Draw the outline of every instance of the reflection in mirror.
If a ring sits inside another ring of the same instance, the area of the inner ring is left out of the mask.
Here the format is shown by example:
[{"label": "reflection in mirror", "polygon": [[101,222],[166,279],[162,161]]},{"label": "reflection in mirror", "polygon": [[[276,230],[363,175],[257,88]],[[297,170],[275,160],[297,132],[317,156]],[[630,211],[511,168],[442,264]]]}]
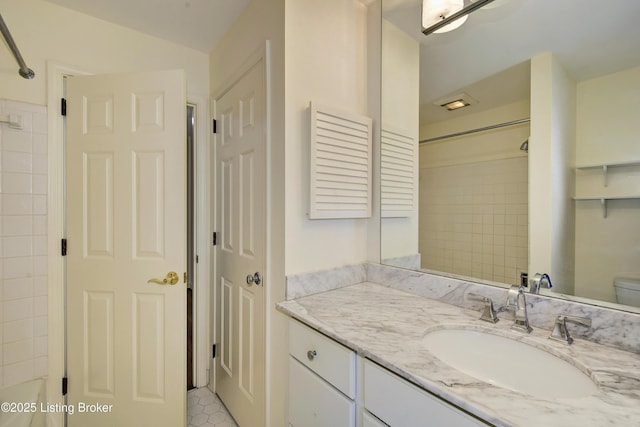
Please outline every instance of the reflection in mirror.
[{"label": "reflection in mirror", "polygon": [[640,2],[633,0],[600,1],[596,0],[499,0],[472,13],[463,25],[453,31],[425,36],[421,32],[421,0],[383,0],[382,51],[381,234],[383,263],[465,277],[494,285],[521,284],[524,274],[549,273],[555,287],[542,293],[640,312],[640,240],[640,30],[635,21],[640,15]]}]

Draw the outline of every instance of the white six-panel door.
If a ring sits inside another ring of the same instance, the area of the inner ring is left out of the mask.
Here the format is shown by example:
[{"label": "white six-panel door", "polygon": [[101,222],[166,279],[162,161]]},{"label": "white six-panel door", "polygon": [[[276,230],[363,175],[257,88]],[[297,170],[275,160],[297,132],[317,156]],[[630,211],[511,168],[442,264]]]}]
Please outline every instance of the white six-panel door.
[{"label": "white six-panel door", "polygon": [[[182,71],[160,72],[68,78],[67,86],[66,207],[68,248],[67,265],[67,345],[68,403],[75,406],[76,412],[68,417],[68,426],[184,426],[186,422],[186,286],[182,278],[186,269],[185,126],[186,108],[185,79]],[[80,404],[95,402],[111,406],[106,413],[79,413]],[[178,274],[177,284],[161,284],[170,271]],[[160,283],[148,282],[157,278]]]},{"label": "white six-panel door", "polygon": [[[241,427],[259,427],[265,424],[265,356],[264,283],[266,216],[266,130],[264,76],[264,63],[262,59],[215,102],[215,110],[218,126],[216,141],[217,206],[216,227],[218,234],[218,267],[216,276],[218,353],[216,359],[216,391]],[[247,276],[258,278],[260,283],[247,280]]]}]

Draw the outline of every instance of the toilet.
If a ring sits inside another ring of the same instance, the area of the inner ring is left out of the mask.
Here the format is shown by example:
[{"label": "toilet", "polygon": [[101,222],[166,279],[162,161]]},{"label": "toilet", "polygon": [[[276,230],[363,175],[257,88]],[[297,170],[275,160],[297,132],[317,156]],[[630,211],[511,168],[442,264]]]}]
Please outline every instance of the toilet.
[{"label": "toilet", "polygon": [[614,280],[614,284],[616,291],[617,302],[621,304],[638,307],[640,307],[640,278],[616,277]]}]

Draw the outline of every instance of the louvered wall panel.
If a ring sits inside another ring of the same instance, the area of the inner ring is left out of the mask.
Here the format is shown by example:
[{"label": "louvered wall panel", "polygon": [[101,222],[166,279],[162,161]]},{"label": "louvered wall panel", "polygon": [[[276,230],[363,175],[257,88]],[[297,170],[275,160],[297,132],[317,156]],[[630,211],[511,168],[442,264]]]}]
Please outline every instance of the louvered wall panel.
[{"label": "louvered wall panel", "polygon": [[414,137],[404,134],[405,132],[392,131],[388,129],[381,129],[381,217],[407,217],[411,215],[415,204],[415,175],[416,141]]},{"label": "louvered wall panel", "polygon": [[368,117],[340,111],[311,103],[310,192],[309,219],[364,218],[371,216],[372,168],[372,120]]}]

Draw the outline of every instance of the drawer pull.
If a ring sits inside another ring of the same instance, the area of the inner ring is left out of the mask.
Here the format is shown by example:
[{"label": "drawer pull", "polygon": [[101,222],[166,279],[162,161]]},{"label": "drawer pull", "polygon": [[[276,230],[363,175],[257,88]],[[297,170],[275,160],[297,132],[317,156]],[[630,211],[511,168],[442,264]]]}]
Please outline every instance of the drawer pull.
[{"label": "drawer pull", "polygon": [[307,358],[312,362],[317,355],[317,354],[316,350],[309,350],[307,353]]}]

